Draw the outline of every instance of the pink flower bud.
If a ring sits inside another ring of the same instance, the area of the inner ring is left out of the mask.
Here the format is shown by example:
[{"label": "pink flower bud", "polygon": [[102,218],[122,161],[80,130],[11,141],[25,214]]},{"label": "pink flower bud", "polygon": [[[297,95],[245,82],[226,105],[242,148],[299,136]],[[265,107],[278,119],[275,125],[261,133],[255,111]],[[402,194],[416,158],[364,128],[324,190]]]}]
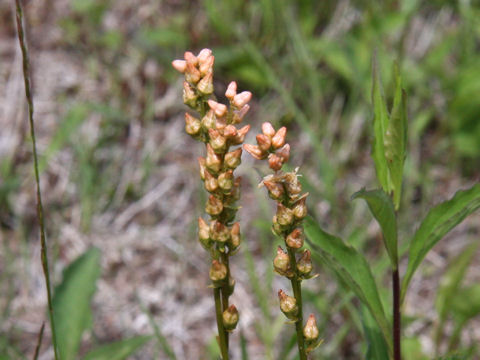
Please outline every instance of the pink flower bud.
[{"label": "pink flower bud", "polygon": [[235,125],[236,124],[240,123],[243,119],[245,115],[246,115],[250,108],[250,107],[248,104],[244,106],[239,110],[234,110],[233,113],[232,121]]},{"label": "pink flower bud", "polygon": [[216,287],[222,284],[223,284],[226,279],[228,271],[227,267],[222,263],[216,260],[213,260],[212,263],[209,274],[210,278]]},{"label": "pink flower bud", "polygon": [[209,249],[211,246],[210,232],[209,227],[205,221],[204,221],[200,216],[198,220],[199,234],[199,240],[202,245],[205,249]]},{"label": "pink flower bud", "polygon": [[232,103],[236,108],[241,108],[245,105],[251,100],[252,94],[252,93],[248,91],[244,91],[234,96]]},{"label": "pink flower bud", "polygon": [[193,108],[196,104],[197,96],[195,92],[188,82],[184,80],[183,87],[183,100],[185,104]]},{"label": "pink flower bud", "polygon": [[232,304],[224,311],[222,317],[224,326],[227,331],[231,331],[234,330],[239,320],[239,315],[238,311],[234,305]]},{"label": "pink flower bud", "polygon": [[268,157],[269,166],[272,170],[277,171],[278,171],[281,169],[283,165],[282,158],[278,156],[275,154],[270,154]]},{"label": "pink flower bud", "polygon": [[212,94],[214,89],[213,86],[213,73],[211,72],[207,72],[202,79],[198,82],[197,87],[198,91],[202,94],[207,95]]},{"label": "pink flower bud", "polygon": [[172,65],[174,68],[176,70],[181,73],[184,73],[186,69],[186,66],[187,64],[185,60],[174,60],[173,62],[172,60]]},{"label": "pink flower bud", "polygon": [[287,192],[291,198],[295,198],[295,196],[301,193],[302,189],[301,183],[298,181],[298,177],[296,173],[294,172],[289,172],[284,175],[286,190],[287,188]]},{"label": "pink flower bud", "polygon": [[294,218],[292,210],[286,207],[283,204],[279,203],[277,205],[276,219],[278,223],[282,226],[288,226],[292,224],[294,220]]},{"label": "pink flower bud", "polygon": [[290,260],[288,254],[284,252],[282,248],[278,245],[277,252],[277,253],[273,261],[273,264],[275,271],[281,275],[289,277],[288,275],[293,275],[293,274],[290,268]]},{"label": "pink flower bud", "polygon": [[237,85],[235,81],[232,81],[228,86],[226,92],[225,91],[225,95],[231,102],[236,94],[237,89]]},{"label": "pink flower bud", "polygon": [[206,167],[210,170],[215,173],[219,172],[219,171],[221,167],[222,161],[220,156],[216,154],[214,150],[210,144],[207,144],[207,155],[205,163]]},{"label": "pink flower bud", "polygon": [[283,236],[283,229],[281,225],[279,224],[278,223],[276,215],[274,215],[273,220],[272,231],[275,235],[279,236]]},{"label": "pink flower bud", "polygon": [[258,144],[258,146],[262,152],[266,152],[270,149],[272,142],[271,144],[271,139],[267,136],[263,134],[259,134],[257,135],[256,136],[256,140]]},{"label": "pink flower bud", "polygon": [[208,214],[212,216],[216,216],[220,214],[223,210],[223,205],[222,201],[213,195],[210,195],[206,205],[205,210]]},{"label": "pink flower bud", "polygon": [[233,186],[233,178],[234,178],[232,169],[222,173],[218,176],[218,184],[221,189],[225,192],[227,192],[231,190]]},{"label": "pink flower bud", "polygon": [[272,138],[275,134],[275,131],[271,123],[269,122],[264,122],[262,125],[262,131],[264,135],[270,137],[268,138]]},{"label": "pink flower bud", "polygon": [[205,180],[206,162],[205,158],[201,157],[199,157],[197,158],[199,165],[199,173],[202,180]]},{"label": "pink flower bud", "polygon": [[214,129],[209,129],[208,132],[210,138],[209,143],[213,149],[216,153],[221,153],[225,150],[226,146],[226,138],[220,134],[218,130]]},{"label": "pink flower bud", "polygon": [[241,148],[236,149],[236,150],[226,153],[224,159],[225,164],[228,168],[233,169],[234,169],[239,166],[241,162],[241,158],[242,150]]},{"label": "pink flower bud", "polygon": [[201,77],[201,73],[200,72],[196,67],[196,66],[191,63],[187,62],[185,73],[185,80],[191,84],[195,84],[199,81]]},{"label": "pink flower bud", "polygon": [[308,345],[316,342],[318,340],[319,336],[319,331],[316,322],[315,316],[312,313],[307,320],[306,324],[303,330],[303,334]]},{"label": "pink flower bud", "polygon": [[207,170],[205,170],[204,174],[205,176],[204,185],[207,191],[211,193],[215,192],[217,189],[219,185],[217,179]]},{"label": "pink flower bud", "polygon": [[202,125],[205,129],[214,129],[216,124],[216,118],[213,110],[209,110],[202,119],[201,121]]},{"label": "pink flower bud", "polygon": [[286,127],[281,127],[272,138],[272,144],[275,149],[277,149],[281,147],[285,144],[286,133],[287,131]]},{"label": "pink flower bud", "polygon": [[230,140],[236,137],[237,135],[237,130],[234,125],[226,125],[226,126],[223,130],[223,136]]},{"label": "pink flower bud", "polygon": [[298,272],[302,275],[302,277],[308,278],[310,274],[313,268],[313,267],[311,259],[311,254],[310,252],[307,248],[303,253],[299,260],[297,262],[297,268]]},{"label": "pink flower bud", "polygon": [[289,159],[290,153],[290,145],[288,144],[286,144],[278,150],[276,151],[276,155],[280,157],[282,159],[282,163],[286,163]]},{"label": "pink flower bud", "polygon": [[213,55],[210,54],[209,56],[205,57],[205,59],[200,59],[200,53],[199,55],[199,70],[202,76],[203,76],[209,72],[213,72],[213,68],[214,62],[215,59]]},{"label": "pink flower bud", "polygon": [[292,297],[287,295],[283,290],[279,290],[278,295],[280,302],[280,307],[281,311],[285,314],[287,318],[291,320],[295,320],[297,319],[298,311],[298,307],[296,303],[296,299]]},{"label": "pink flower bud", "polygon": [[237,131],[237,134],[233,140],[233,144],[236,145],[242,144],[244,140],[246,135],[250,129],[250,125],[245,125]]},{"label": "pink flower bud", "polygon": [[230,237],[229,246],[231,251],[233,251],[237,249],[241,242],[240,230],[240,226],[238,222],[235,222],[232,226],[230,233]]},{"label": "pink flower bud", "polygon": [[185,113],[185,122],[186,122],[185,126],[185,130],[189,135],[194,136],[198,135],[200,131],[201,127],[201,121],[197,119],[189,114],[190,113]]},{"label": "pink flower bud", "polygon": [[197,58],[192,52],[188,51],[184,53],[184,59],[186,60],[187,64],[193,64],[191,65],[196,66],[198,64],[198,60]]},{"label": "pink flower bud", "polygon": [[284,195],[284,188],[282,184],[277,182],[268,180],[264,180],[263,183],[267,189],[269,195],[271,199],[277,200],[281,199]]},{"label": "pink flower bud", "polygon": [[219,103],[213,100],[208,100],[208,104],[210,108],[214,111],[216,116],[221,117],[222,117],[226,114],[227,110],[227,109],[226,105]]},{"label": "pink flower bud", "polygon": [[212,54],[212,52],[210,49],[206,48],[205,48],[201,50],[197,56],[198,62],[200,64],[204,63]]},{"label": "pink flower bud", "polygon": [[249,144],[244,144],[243,146],[244,150],[251,154],[254,158],[260,160],[264,159],[267,155],[267,153],[264,153],[258,146]]},{"label": "pink flower bud", "polygon": [[213,240],[220,243],[226,243],[230,238],[230,232],[228,228],[223,224],[216,220],[211,223],[210,228],[210,235]]},{"label": "pink flower bud", "polygon": [[303,246],[304,242],[304,236],[303,232],[301,228],[296,228],[287,236],[286,241],[287,246],[295,251],[299,249]]},{"label": "pink flower bud", "polygon": [[307,195],[308,197],[308,193],[304,195],[303,194],[302,198],[297,201],[294,205],[293,210],[294,217],[300,220],[306,217],[307,213],[306,200]]}]

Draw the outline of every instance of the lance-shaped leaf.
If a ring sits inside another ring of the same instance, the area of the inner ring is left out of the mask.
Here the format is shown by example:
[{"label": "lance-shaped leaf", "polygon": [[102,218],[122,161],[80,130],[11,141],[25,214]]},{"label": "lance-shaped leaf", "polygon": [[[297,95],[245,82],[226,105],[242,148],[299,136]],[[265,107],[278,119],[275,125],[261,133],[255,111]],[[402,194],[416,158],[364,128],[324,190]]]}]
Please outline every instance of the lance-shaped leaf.
[{"label": "lance-shaped leaf", "polygon": [[407,121],[406,94],[403,90],[397,64],[394,65],[395,84],[395,93],[393,107],[390,119],[388,123],[384,137],[384,142],[385,156],[389,172],[393,194],[395,209],[398,209],[400,204],[402,183],[404,163],[406,155],[407,131]]},{"label": "lance-shaped leaf", "polygon": [[440,240],[451,230],[468,216],[480,207],[480,183],[467,190],[458,191],[453,198],[438,205],[431,209],[416,232],[409,248],[409,261],[407,269],[402,285],[401,300],[403,301],[410,281],[418,267],[427,254],[434,246]]},{"label": "lance-shaped leaf", "polygon": [[394,270],[398,268],[397,237],[397,225],[394,207],[391,199],[382,189],[369,191],[363,190],[356,193],[352,196],[352,199],[362,198],[366,201],[372,214],[380,225],[383,235],[383,240],[393,268]]},{"label": "lance-shaped leaf", "polygon": [[374,136],[372,147],[372,155],[375,165],[377,178],[381,186],[388,194],[392,189],[387,160],[385,154],[384,137],[389,124],[389,116],[381,82],[380,75],[376,58],[374,56],[372,64],[373,75],[372,92],[372,101],[374,109],[374,118],[373,120]]},{"label": "lance-shaped leaf", "polygon": [[313,251],[322,259],[323,263],[335,273],[340,279],[346,283],[349,287],[367,307],[375,320],[389,348],[390,354],[392,349],[392,340],[389,323],[385,315],[384,309],[378,291],[377,287],[370,268],[365,258],[353,247],[345,243],[339,238],[325,232],[313,218],[307,216],[305,224],[305,232],[309,243]]},{"label": "lance-shaped leaf", "polygon": [[138,336],[131,338],[122,340],[105,345],[93,350],[86,355],[82,360],[122,360],[126,359],[131,355],[141,348],[145,343],[152,339],[152,336]]},{"label": "lance-shaped leaf", "polygon": [[389,358],[388,349],[386,342],[375,321],[370,312],[368,311],[366,306],[362,305],[360,313],[364,330],[365,338],[367,345],[367,349],[365,359],[372,360],[384,360]]}]

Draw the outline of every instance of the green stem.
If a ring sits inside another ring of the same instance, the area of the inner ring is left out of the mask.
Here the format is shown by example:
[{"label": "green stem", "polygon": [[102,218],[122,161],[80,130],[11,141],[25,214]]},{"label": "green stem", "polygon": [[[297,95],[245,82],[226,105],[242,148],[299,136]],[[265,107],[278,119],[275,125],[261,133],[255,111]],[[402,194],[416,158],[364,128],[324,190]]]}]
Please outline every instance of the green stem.
[{"label": "green stem", "polygon": [[[302,360],[307,360],[307,356],[305,347],[305,343],[303,333],[303,314],[302,303],[301,282],[295,273],[295,276],[290,279],[291,281],[293,292],[298,308],[298,316],[295,325],[297,337],[297,341],[300,358]],[[292,269],[296,269],[296,262],[295,253],[291,249],[287,247],[290,260],[290,265]]]},{"label": "green stem", "polygon": [[222,358],[224,360],[229,360],[228,350],[228,346],[227,342],[226,331],[223,324],[223,320],[222,313],[223,315],[222,307],[221,292],[220,288],[214,288],[214,296],[215,302],[216,316],[218,331],[219,336],[218,337]]},{"label": "green stem", "polygon": [[44,276],[46,284],[48,307],[52,337],[52,342],[54,350],[54,359],[59,359],[58,353],[54,318],[52,300],[52,295],[50,281],[49,266],[46,239],[46,235],[44,219],[44,212],[42,203],[40,182],[38,166],[38,159],[36,147],[36,141],[33,115],[34,111],[29,72],[29,58],[26,43],[23,22],[23,11],[20,0],[15,0],[16,8],[16,19],[18,38],[22,53],[23,63],[23,72],[26,97],[28,105],[28,113],[32,143],[36,186],[37,208],[37,214],[40,230],[41,252],[41,259]]},{"label": "green stem", "polygon": [[400,284],[399,273],[398,269],[393,270],[392,277],[393,299],[393,336],[394,356],[394,360],[401,360],[401,323],[400,300]]},{"label": "green stem", "polygon": [[[222,253],[221,258],[227,269],[227,282],[226,284],[222,286],[221,290],[222,298],[222,314],[229,306],[229,286],[230,286],[229,282],[230,276],[229,259],[229,255],[224,253]],[[225,330],[225,335],[227,348],[228,350],[229,344],[229,333]]]}]

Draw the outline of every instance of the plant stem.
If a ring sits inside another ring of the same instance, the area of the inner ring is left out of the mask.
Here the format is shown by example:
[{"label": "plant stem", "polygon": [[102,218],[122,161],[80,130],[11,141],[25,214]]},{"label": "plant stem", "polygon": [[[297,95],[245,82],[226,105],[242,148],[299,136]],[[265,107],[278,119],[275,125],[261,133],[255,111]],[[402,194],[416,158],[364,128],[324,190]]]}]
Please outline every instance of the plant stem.
[{"label": "plant stem", "polygon": [[401,360],[401,323],[400,300],[400,284],[399,273],[398,269],[393,270],[392,277],[393,299],[393,336],[394,356],[394,360]]},{"label": "plant stem", "polygon": [[[294,296],[298,307],[298,315],[297,319],[295,323],[297,337],[297,341],[300,358],[302,360],[307,360],[307,358],[303,333],[303,316],[302,303],[301,282],[296,275],[291,278],[291,282]],[[296,269],[296,262],[295,253],[291,249],[287,247],[290,260],[290,265],[292,269]]]},{"label": "plant stem", "polygon": [[[221,258],[227,269],[227,284],[225,285],[221,288],[222,300],[222,314],[229,306],[229,282],[230,276],[229,259],[229,255],[224,253],[222,253]],[[224,329],[225,334],[227,350],[228,350],[229,344],[229,333],[225,330]]]},{"label": "plant stem", "polygon": [[216,317],[219,337],[218,337],[222,358],[224,360],[229,360],[228,349],[226,331],[223,324],[223,320],[222,313],[223,313],[222,309],[221,288],[214,288],[214,297],[215,301]]},{"label": "plant stem", "polygon": [[36,185],[37,209],[37,214],[40,230],[41,252],[41,261],[46,285],[48,308],[54,353],[54,359],[59,359],[57,348],[56,334],[53,311],[51,286],[50,281],[49,266],[47,249],[43,207],[42,203],[40,182],[38,166],[38,159],[36,147],[36,141],[33,115],[34,111],[33,100],[31,89],[29,70],[29,59],[23,23],[23,11],[20,0],[15,0],[16,8],[16,19],[18,38],[22,53],[23,63],[23,72],[25,87],[25,92],[28,105],[28,113],[32,143],[34,165],[34,169]]}]

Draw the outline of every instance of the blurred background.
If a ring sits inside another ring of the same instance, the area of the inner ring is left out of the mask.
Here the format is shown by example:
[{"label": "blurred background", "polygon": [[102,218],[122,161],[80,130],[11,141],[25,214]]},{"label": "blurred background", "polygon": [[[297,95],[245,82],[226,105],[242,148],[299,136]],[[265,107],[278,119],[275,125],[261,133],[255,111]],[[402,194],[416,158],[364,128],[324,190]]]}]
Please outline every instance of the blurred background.
[{"label": "blurred background", "polygon": [[[365,253],[370,261],[389,312],[389,276],[379,230],[362,202],[350,202],[350,196],[362,187],[377,188],[370,152],[372,113],[370,97],[372,55],[377,52],[386,94],[392,94],[392,63],[398,60],[408,96],[409,138],[400,229],[403,249],[428,208],[480,180],[480,4],[476,1],[365,1],[263,0],[259,1],[57,0],[33,0],[25,2],[26,22],[31,57],[38,147],[53,283],[58,284],[67,265],[93,245],[101,250],[101,272],[93,302],[93,319],[80,348],[81,355],[97,345],[140,334],[158,334],[131,359],[166,359],[160,339],[166,338],[178,359],[212,359],[216,356],[214,308],[208,280],[208,257],[196,239],[196,219],[203,211],[205,192],[199,180],[196,159],[205,149],[184,133],[182,78],[169,64],[186,50],[212,49],[216,57],[214,86],[220,100],[229,82],[236,79],[240,89],[253,91],[252,109],[244,121],[252,125],[249,143],[264,121],[286,126],[292,150],[291,167],[300,166],[304,188],[310,192],[309,211],[330,233],[335,233]],[[0,359],[32,359],[41,323],[47,318],[44,280],[41,269],[31,149],[19,49],[15,34],[13,1],[1,1],[0,10]],[[274,275],[271,264],[278,241],[269,230],[274,206],[257,184],[268,170],[244,154],[241,168],[243,193],[239,215],[244,237],[241,253],[232,258],[232,271],[237,283],[233,299],[241,314],[240,325],[232,336],[233,359],[240,359],[240,341],[245,342],[250,359],[295,359],[293,329],[279,312],[276,293],[280,287],[291,289],[284,279]],[[462,298],[441,329],[446,337],[458,336],[452,344],[435,342],[432,335],[438,327],[439,288],[458,256],[468,251],[472,261],[461,282],[466,287],[480,283],[479,247],[469,245],[480,239],[480,213],[473,214],[432,250],[412,282],[404,310],[405,359],[429,359],[455,349],[464,359],[479,359],[480,321],[472,311],[464,322],[457,308],[473,308]],[[323,345],[315,352],[315,359],[360,359],[366,351],[358,300],[318,262],[319,278],[305,283],[306,312],[317,312]],[[51,359],[50,333],[47,327],[40,359]]]}]

